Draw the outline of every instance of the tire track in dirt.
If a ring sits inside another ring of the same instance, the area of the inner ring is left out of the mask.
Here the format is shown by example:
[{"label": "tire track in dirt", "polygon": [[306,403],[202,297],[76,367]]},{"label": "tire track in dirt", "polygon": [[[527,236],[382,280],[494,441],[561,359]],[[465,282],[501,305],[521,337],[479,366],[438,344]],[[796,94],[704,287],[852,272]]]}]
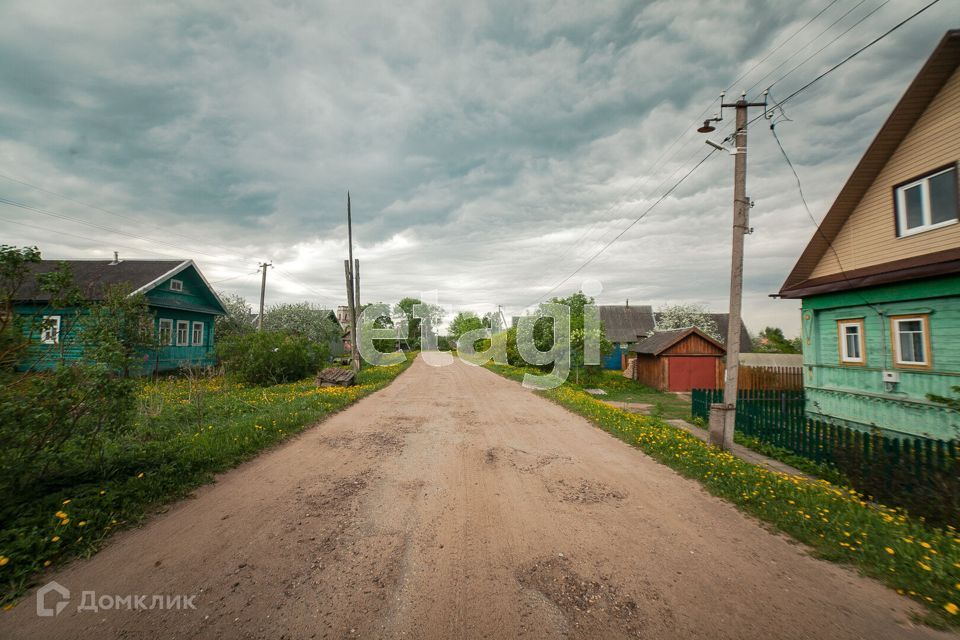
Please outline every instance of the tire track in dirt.
[{"label": "tire track in dirt", "polygon": [[955,637],[911,623],[917,605],[848,569],[812,558],[801,546],[769,531],[700,487],[557,406],[485,370],[461,364],[435,369],[420,360],[389,386],[285,444],[220,477],[138,529],[118,534],[96,557],[75,562],[50,576],[78,595],[83,589],[105,594],[196,594],[197,611],[111,611],[80,615],[73,605],[56,618],[37,618],[31,596],[0,618],[1,638],[400,638],[914,638]]}]

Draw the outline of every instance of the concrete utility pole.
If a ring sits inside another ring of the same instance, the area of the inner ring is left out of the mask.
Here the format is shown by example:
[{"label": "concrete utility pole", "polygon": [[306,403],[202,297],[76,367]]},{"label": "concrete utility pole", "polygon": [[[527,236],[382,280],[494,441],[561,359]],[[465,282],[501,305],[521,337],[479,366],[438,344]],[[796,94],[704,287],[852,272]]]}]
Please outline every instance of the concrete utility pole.
[{"label": "concrete utility pole", "polygon": [[258,331],[262,332],[265,302],[265,288],[266,284],[267,268],[272,266],[272,263],[263,262],[259,266],[262,271],[260,299],[258,320],[257,327]]},{"label": "concrete utility pole", "polygon": [[[736,148],[733,154],[735,158],[731,266],[728,329],[726,344],[726,364],[723,403],[710,405],[709,439],[712,444],[728,450],[732,447],[735,428],[738,385],[740,342],[742,327],[741,316],[743,281],[744,236],[752,231],[749,227],[749,210],[751,203],[746,195],[748,111],[750,107],[767,107],[765,91],[763,103],[749,103],[744,92],[736,103],[724,103],[721,96],[721,108],[734,108],[736,113],[734,139]],[[706,134],[716,129],[710,125],[710,121],[721,121],[722,115],[704,121],[704,126],[697,130]],[[708,142],[712,146],[723,149],[720,145]]]}]

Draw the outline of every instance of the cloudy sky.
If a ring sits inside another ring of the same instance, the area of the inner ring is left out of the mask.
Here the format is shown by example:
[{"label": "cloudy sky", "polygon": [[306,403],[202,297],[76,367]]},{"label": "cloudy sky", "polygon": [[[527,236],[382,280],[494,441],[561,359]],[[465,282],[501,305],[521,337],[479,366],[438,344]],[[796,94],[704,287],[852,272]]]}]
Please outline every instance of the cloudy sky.
[{"label": "cloudy sky", "polygon": [[[694,128],[723,88],[755,96],[776,80],[771,95],[782,98],[926,4],[928,0],[673,0],[657,2],[497,1],[376,3],[268,2],[57,2],[8,0],[0,4],[0,221],[3,244],[38,245],[46,257],[192,257],[220,290],[258,298],[257,261],[272,260],[267,300],[341,304],[346,250],[345,194],[353,193],[356,255],[360,258],[364,301],[390,301],[434,289],[448,308],[487,311],[500,303],[511,316],[543,297],[631,223],[710,150]],[[699,303],[721,312],[727,305],[733,160],[718,152],[600,256],[552,293],[602,286],[601,303]],[[956,0],[945,0],[784,106],[789,120],[776,128],[798,169],[814,216],[821,217],[882,122],[947,27],[956,25]],[[798,332],[798,303],[768,298],[780,285],[814,230],[764,120],[751,127],[748,192],[755,201],[746,248],[745,321],[753,332],[770,323]],[[732,129],[728,111],[715,139]]]}]

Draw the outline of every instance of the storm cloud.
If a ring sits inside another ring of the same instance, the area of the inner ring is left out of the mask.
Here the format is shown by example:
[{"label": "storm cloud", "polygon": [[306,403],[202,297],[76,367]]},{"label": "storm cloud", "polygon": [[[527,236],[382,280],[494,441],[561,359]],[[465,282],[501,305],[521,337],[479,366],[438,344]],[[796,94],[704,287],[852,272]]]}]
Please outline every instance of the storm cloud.
[{"label": "storm cloud", "polygon": [[[775,80],[772,96],[780,99],[918,9],[924,3],[907,0],[883,0],[819,2],[499,2],[317,3],[289,2],[96,3],[8,2],[0,6],[0,197],[31,209],[0,203],[3,243],[39,245],[46,257],[171,256],[195,259],[219,289],[257,298],[257,261],[273,260],[267,302],[306,300],[325,305],[341,304],[346,247],[345,198],[352,191],[357,256],[362,260],[364,301],[388,301],[436,288],[442,305],[485,311],[500,303],[510,315],[537,301],[638,217],[708,151],[696,129],[698,115],[715,113],[718,92],[749,71],[730,91],[750,88],[753,97]],[[574,292],[587,278],[603,283],[599,302],[698,302],[723,311],[728,284],[732,159],[716,153],[674,192],[555,294]],[[777,129],[800,174],[814,216],[821,217],[875,133],[955,15],[955,6],[942,2],[791,101]],[[770,323],[798,331],[797,303],[771,300],[814,229],[764,120],[751,128],[748,192],[755,201],[747,243],[745,317],[752,331]],[[786,77],[781,77],[836,36],[838,40]],[[823,8],[822,15],[757,65]]]}]

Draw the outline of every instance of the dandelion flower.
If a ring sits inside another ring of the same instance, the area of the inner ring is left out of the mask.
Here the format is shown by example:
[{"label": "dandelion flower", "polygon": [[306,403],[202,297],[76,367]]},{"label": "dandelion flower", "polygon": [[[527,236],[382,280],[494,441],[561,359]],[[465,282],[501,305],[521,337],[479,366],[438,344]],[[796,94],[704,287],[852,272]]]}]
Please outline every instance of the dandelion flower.
[{"label": "dandelion flower", "polygon": [[9,563],[9,558],[6,556],[0,556],[0,566],[4,566]]},{"label": "dandelion flower", "polygon": [[957,615],[958,611],[960,611],[960,608],[952,602],[949,602],[944,605],[945,610],[952,615]]},{"label": "dandelion flower", "polygon": [[54,535],[51,539],[52,542],[57,542],[60,540],[60,536],[56,535]]},{"label": "dandelion flower", "polygon": [[55,513],[56,518],[64,519],[68,518],[68,514],[62,511],[59,511]]},{"label": "dandelion flower", "polygon": [[885,551],[889,554],[891,555],[895,555],[895,550],[889,547],[885,547]]}]

